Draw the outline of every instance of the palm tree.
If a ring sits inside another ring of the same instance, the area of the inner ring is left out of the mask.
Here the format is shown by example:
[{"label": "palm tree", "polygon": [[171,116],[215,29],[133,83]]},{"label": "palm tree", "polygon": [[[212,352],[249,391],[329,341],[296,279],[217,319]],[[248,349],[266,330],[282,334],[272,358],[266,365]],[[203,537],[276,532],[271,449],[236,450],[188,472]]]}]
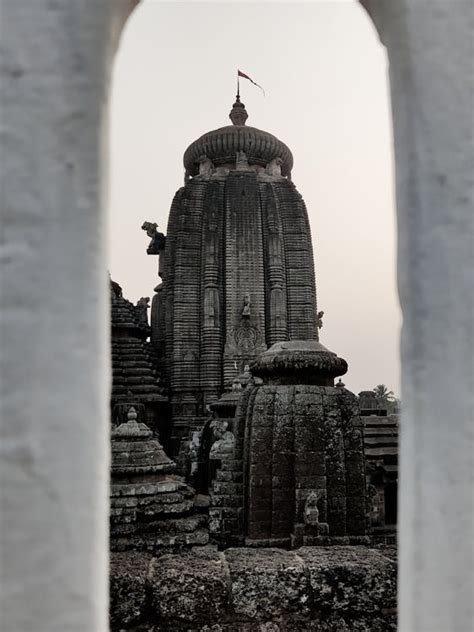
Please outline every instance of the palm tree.
[{"label": "palm tree", "polygon": [[383,384],[378,384],[373,390],[377,404],[378,408],[388,409],[388,410],[392,408],[394,403],[396,403],[396,399],[393,391],[389,390],[387,386]]}]

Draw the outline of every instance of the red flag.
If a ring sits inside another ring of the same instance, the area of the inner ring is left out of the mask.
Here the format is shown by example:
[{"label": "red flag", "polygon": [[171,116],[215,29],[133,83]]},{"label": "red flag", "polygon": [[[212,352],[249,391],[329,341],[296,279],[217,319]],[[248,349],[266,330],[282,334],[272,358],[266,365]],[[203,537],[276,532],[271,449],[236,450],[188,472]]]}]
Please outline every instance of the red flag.
[{"label": "red flag", "polygon": [[249,76],[238,69],[238,77],[241,77],[245,78],[255,85],[261,89],[265,97],[265,92],[263,88],[252,79]]}]

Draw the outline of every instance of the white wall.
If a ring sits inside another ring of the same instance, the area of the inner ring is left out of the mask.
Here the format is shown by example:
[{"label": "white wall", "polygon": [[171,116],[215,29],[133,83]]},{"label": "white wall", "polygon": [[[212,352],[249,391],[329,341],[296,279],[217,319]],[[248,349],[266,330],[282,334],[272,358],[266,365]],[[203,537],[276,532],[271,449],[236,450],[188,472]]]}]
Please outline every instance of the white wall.
[{"label": "white wall", "polygon": [[[108,381],[107,288],[103,218],[103,135],[106,119],[108,73],[121,25],[134,3],[130,0],[57,2],[4,0],[2,4],[1,94],[2,260],[2,288],[0,297],[1,369],[1,554],[2,628],[10,632],[93,632],[107,629]],[[396,156],[399,240],[399,289],[404,318],[402,341],[403,383],[401,519],[401,632],[468,632],[473,620],[473,396],[473,216],[472,73],[473,21],[471,0],[365,0],[389,52]]]},{"label": "white wall", "polygon": [[401,0],[397,2],[370,0],[366,2],[389,54],[395,148],[398,220],[398,284],[403,317],[401,345],[402,365],[402,390],[400,519],[399,558],[400,632],[469,632],[474,626],[474,334],[473,320],[474,250],[474,159],[473,144],[474,122],[474,8],[470,0]]},{"label": "white wall", "polygon": [[109,390],[108,334],[108,295],[106,271],[103,184],[109,70],[121,25],[132,6],[131,1],[79,0],[68,2],[2,0],[1,6],[0,97],[1,212],[2,216],[0,316],[1,358],[0,517],[1,629],[10,632],[94,632],[107,629],[108,484],[109,480],[108,410]]}]

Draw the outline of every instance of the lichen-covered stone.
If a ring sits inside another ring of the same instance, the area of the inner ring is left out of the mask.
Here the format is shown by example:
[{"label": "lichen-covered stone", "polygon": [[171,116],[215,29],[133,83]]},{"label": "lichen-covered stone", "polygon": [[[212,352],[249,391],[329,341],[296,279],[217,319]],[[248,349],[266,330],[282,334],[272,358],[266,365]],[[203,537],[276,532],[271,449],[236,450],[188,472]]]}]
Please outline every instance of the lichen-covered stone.
[{"label": "lichen-covered stone", "polygon": [[277,549],[229,549],[224,553],[229,567],[232,586],[232,605],[236,616],[247,618],[256,621],[264,621],[294,612],[307,615],[310,596],[308,578],[305,571],[304,563],[294,553]]},{"label": "lichen-covered stone", "polygon": [[135,552],[112,553],[110,559],[109,581],[110,587],[110,625],[113,632],[138,624],[145,614],[146,590],[146,581],[151,555]]},{"label": "lichen-covered stone", "polygon": [[[396,632],[396,565],[391,558],[393,551],[388,547],[378,550],[365,547],[332,547],[304,547],[295,551],[268,549],[229,549],[222,553],[206,547],[183,554],[162,556],[150,562],[143,556],[142,568],[122,575],[119,595],[112,595],[111,614],[115,629],[139,632]],[[127,581],[134,596],[132,603],[134,618],[127,619],[119,597],[126,599]],[[139,575],[139,586],[143,588],[143,575],[149,569],[142,592],[136,590],[134,572]],[[119,561],[124,564],[127,553]],[[132,564],[139,558],[133,557]]]},{"label": "lichen-covered stone", "polygon": [[211,548],[204,547],[179,555],[164,555],[153,560],[150,566],[149,580],[152,592],[152,607],[157,618],[165,622],[178,624],[200,621],[206,623],[210,621],[217,622],[224,617],[228,602],[228,580],[223,555]]},{"label": "lichen-covered stone", "polygon": [[298,550],[298,554],[308,569],[313,598],[312,606],[314,611],[334,615],[376,615],[380,617],[386,614],[394,613],[396,608],[396,591],[397,569],[395,562],[383,555],[379,551],[365,547],[332,546],[327,548],[321,547],[304,547]]}]

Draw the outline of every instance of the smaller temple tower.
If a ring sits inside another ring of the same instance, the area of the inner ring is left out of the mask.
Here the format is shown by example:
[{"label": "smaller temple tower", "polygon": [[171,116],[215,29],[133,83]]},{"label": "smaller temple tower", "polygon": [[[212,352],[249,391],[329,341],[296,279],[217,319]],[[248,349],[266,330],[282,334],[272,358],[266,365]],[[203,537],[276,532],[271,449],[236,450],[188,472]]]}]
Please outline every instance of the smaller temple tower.
[{"label": "smaller temple tower", "polygon": [[270,546],[297,547],[301,545],[367,543],[366,489],[364,461],[363,429],[356,396],[345,389],[334,385],[334,378],[347,372],[347,363],[316,341],[292,341],[274,344],[251,365],[253,378],[241,395],[233,425],[233,439],[227,438],[226,445],[232,449],[220,453],[220,469],[216,472],[211,494],[210,525],[212,533],[218,540],[255,546]]},{"label": "smaller temple tower", "polygon": [[129,407],[132,403],[136,406],[140,422],[146,422],[152,429],[161,433],[166,437],[166,429],[161,422],[165,421],[167,399],[158,368],[158,360],[155,347],[146,340],[151,335],[147,315],[148,299],[142,298],[136,306],[123,297],[122,289],[119,284],[110,280],[111,306],[112,387],[111,400],[112,419],[117,423],[126,422]]}]

